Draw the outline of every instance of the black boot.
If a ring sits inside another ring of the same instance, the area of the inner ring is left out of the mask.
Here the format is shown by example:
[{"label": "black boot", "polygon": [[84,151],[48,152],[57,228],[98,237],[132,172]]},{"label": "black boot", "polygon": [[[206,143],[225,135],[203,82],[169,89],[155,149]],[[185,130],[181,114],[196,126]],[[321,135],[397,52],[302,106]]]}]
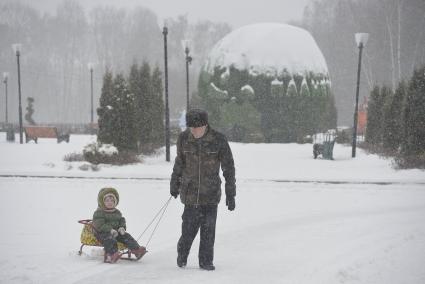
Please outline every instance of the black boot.
[{"label": "black boot", "polygon": [[187,260],[179,255],[177,258],[177,266],[181,268],[184,268],[187,264]]},{"label": "black boot", "polygon": [[215,270],[215,266],[212,264],[201,264],[199,265],[201,269],[209,271],[211,271]]}]

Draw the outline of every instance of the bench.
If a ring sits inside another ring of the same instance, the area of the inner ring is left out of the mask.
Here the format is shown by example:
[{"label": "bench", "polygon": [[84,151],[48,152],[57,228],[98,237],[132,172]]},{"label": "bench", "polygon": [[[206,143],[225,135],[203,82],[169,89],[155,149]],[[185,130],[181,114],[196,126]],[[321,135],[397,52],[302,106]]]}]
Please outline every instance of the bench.
[{"label": "bench", "polygon": [[28,126],[24,127],[24,129],[25,134],[26,138],[26,143],[27,143],[33,139],[36,144],[39,137],[40,138],[57,138],[57,143],[59,143],[63,141],[69,142],[70,135],[68,134],[60,134],[57,129],[56,127],[42,126]]}]

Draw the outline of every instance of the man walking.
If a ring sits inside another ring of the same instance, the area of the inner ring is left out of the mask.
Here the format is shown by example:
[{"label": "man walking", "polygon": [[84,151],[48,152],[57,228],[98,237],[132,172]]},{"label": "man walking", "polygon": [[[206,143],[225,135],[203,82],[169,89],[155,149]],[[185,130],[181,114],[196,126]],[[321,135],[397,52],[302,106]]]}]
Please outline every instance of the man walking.
[{"label": "man walking", "polygon": [[177,142],[177,154],[170,183],[170,194],[176,198],[180,194],[181,202],[185,205],[182,217],[182,233],[177,245],[177,265],[182,268],[186,266],[188,257],[192,243],[200,229],[199,268],[206,270],[215,270],[213,263],[216,219],[217,215],[217,206],[221,198],[221,180],[219,176],[219,171],[221,166],[225,182],[226,205],[230,211],[235,210],[235,198],[236,192],[234,163],[230,147],[225,136],[211,128],[208,124],[208,115],[206,111],[198,109],[191,109],[186,115],[186,123],[187,129],[179,135]]}]

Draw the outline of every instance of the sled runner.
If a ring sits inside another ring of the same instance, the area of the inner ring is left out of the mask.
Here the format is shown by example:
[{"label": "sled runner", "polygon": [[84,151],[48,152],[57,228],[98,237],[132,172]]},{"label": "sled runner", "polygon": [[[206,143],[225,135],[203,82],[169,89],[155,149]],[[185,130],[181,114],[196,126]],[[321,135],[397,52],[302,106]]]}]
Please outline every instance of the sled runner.
[{"label": "sled runner", "polygon": [[[77,222],[84,225],[82,230],[80,239],[81,243],[81,246],[79,251],[78,252],[79,255],[82,255],[82,251],[84,246],[92,246],[103,247],[103,246],[96,237],[95,234],[95,229],[92,223],[92,219],[83,219],[85,220],[80,220]],[[120,242],[117,242],[118,247],[118,251],[122,254],[121,259],[132,260],[138,260],[135,256],[128,248],[126,245]],[[104,256],[104,260],[105,262],[107,256],[105,252]]]}]

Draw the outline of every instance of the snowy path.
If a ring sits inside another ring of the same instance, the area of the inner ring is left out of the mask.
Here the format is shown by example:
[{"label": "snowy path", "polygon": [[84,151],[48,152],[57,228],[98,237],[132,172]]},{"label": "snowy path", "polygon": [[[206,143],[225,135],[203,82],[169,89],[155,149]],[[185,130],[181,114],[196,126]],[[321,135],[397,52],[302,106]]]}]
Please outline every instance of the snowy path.
[{"label": "snowy path", "polygon": [[[278,179],[260,179],[256,178],[252,179],[248,178],[244,178],[242,179],[238,179],[238,182],[266,182],[289,183],[302,183],[325,184],[350,184],[355,185],[359,184],[364,185],[425,185],[425,181],[363,181],[359,181],[350,180],[352,181],[334,179],[330,180],[322,180]],[[93,180],[121,180],[144,181],[169,181],[169,177],[125,177],[103,176],[97,176],[93,177],[87,176],[75,176],[47,175],[31,175],[9,174],[0,174],[0,178],[32,178],[55,179],[78,179],[82,180],[86,179]]]},{"label": "snowy path", "polygon": [[3,204],[0,208],[0,225],[3,235],[0,245],[0,283],[201,283],[289,283],[425,283],[425,221],[425,190],[423,185],[407,184],[380,185],[364,184],[282,183],[264,181],[239,181],[238,186],[237,206],[235,212],[228,212],[224,205],[220,203],[217,228],[215,259],[217,270],[212,273],[200,271],[197,265],[198,239],[194,244],[186,270],[178,269],[175,264],[175,247],[180,231],[181,203],[175,200],[171,202],[166,215],[148,249],[149,253],[139,262],[120,262],[116,265],[103,264],[99,249],[86,248],[83,256],[77,256],[81,226],[75,221],[90,217],[96,206],[96,198],[99,188],[106,185],[117,186],[121,195],[120,207],[127,219],[130,233],[137,237],[159,208],[168,198],[168,180],[121,180],[0,178],[0,188]]}]

